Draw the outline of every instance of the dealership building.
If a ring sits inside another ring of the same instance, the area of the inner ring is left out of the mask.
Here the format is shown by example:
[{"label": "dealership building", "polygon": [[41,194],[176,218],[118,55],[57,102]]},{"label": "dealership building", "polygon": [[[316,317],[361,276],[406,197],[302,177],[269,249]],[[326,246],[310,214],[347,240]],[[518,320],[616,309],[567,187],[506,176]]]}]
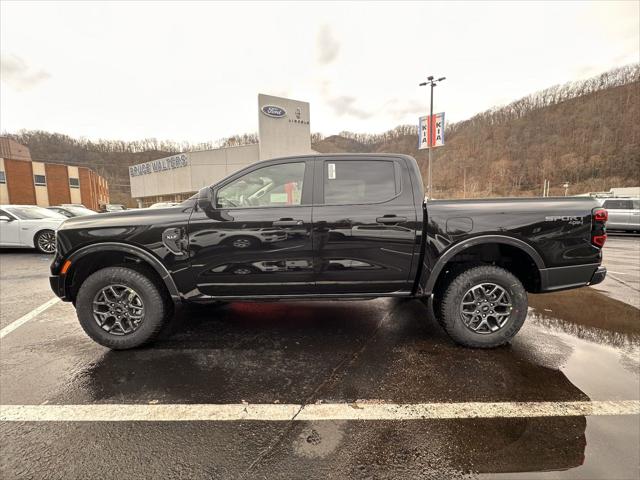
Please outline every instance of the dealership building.
[{"label": "dealership building", "polygon": [[98,210],[100,206],[109,202],[108,184],[106,180],[89,168],[64,164],[33,161],[28,148],[9,138],[0,137],[0,204],[27,204],[43,206],[51,206],[65,204],[82,204],[91,209]]},{"label": "dealership building", "polygon": [[315,153],[311,148],[310,121],[309,103],[261,94],[258,97],[258,129],[259,143],[249,145],[183,153],[129,167],[131,195],[138,202],[139,206],[146,206],[158,202],[184,200],[203,187],[210,185],[232,173],[252,163],[272,158],[295,155]]}]

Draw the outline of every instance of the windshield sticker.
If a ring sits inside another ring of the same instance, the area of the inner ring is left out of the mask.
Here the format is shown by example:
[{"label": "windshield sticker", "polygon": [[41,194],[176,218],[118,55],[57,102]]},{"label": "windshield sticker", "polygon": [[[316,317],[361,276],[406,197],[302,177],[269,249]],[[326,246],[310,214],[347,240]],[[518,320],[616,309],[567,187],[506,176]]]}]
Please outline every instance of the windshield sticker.
[{"label": "windshield sticker", "polygon": [[329,163],[328,166],[328,178],[329,180],[336,179],[336,172],[335,163]]}]

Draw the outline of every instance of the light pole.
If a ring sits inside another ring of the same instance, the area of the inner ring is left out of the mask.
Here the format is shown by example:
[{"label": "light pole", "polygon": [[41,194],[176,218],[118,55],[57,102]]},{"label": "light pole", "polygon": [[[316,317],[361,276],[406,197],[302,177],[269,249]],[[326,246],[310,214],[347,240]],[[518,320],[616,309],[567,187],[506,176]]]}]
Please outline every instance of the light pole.
[{"label": "light pole", "polygon": [[441,77],[435,80],[433,76],[429,76],[426,82],[419,83],[419,86],[423,86],[430,85],[430,107],[428,141],[428,198],[433,198],[432,189],[432,147],[433,149],[432,140],[433,118],[433,90],[437,83],[442,81],[446,79],[446,77]]}]

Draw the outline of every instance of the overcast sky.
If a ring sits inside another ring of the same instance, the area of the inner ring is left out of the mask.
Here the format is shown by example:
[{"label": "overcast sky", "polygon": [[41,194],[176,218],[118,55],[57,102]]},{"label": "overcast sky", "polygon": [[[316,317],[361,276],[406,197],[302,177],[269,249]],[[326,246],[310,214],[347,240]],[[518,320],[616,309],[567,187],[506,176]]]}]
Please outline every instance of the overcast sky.
[{"label": "overcast sky", "polygon": [[640,1],[623,2],[403,3],[362,2],[348,3],[186,3],[154,2],[132,3],[1,2],[1,130],[40,129],[91,138],[132,139],[149,137],[196,142],[218,139],[232,134],[257,131],[257,93],[286,96],[311,102],[311,130],[329,135],[344,130],[375,133],[416,121],[427,109],[427,89],[417,84],[431,74],[448,78],[436,91],[435,111],[445,110],[448,121],[462,120],[495,105],[503,104],[553,84],[585,78],[617,66],[640,61]]}]

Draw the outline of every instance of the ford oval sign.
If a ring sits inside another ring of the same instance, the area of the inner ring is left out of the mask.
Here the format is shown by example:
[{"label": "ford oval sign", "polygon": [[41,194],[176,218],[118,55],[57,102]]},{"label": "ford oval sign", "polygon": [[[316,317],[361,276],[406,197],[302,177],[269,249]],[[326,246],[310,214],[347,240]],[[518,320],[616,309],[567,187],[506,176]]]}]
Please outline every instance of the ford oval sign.
[{"label": "ford oval sign", "polygon": [[261,110],[264,114],[270,117],[277,118],[281,118],[286,116],[286,111],[282,108],[278,106],[272,105],[264,105]]}]

